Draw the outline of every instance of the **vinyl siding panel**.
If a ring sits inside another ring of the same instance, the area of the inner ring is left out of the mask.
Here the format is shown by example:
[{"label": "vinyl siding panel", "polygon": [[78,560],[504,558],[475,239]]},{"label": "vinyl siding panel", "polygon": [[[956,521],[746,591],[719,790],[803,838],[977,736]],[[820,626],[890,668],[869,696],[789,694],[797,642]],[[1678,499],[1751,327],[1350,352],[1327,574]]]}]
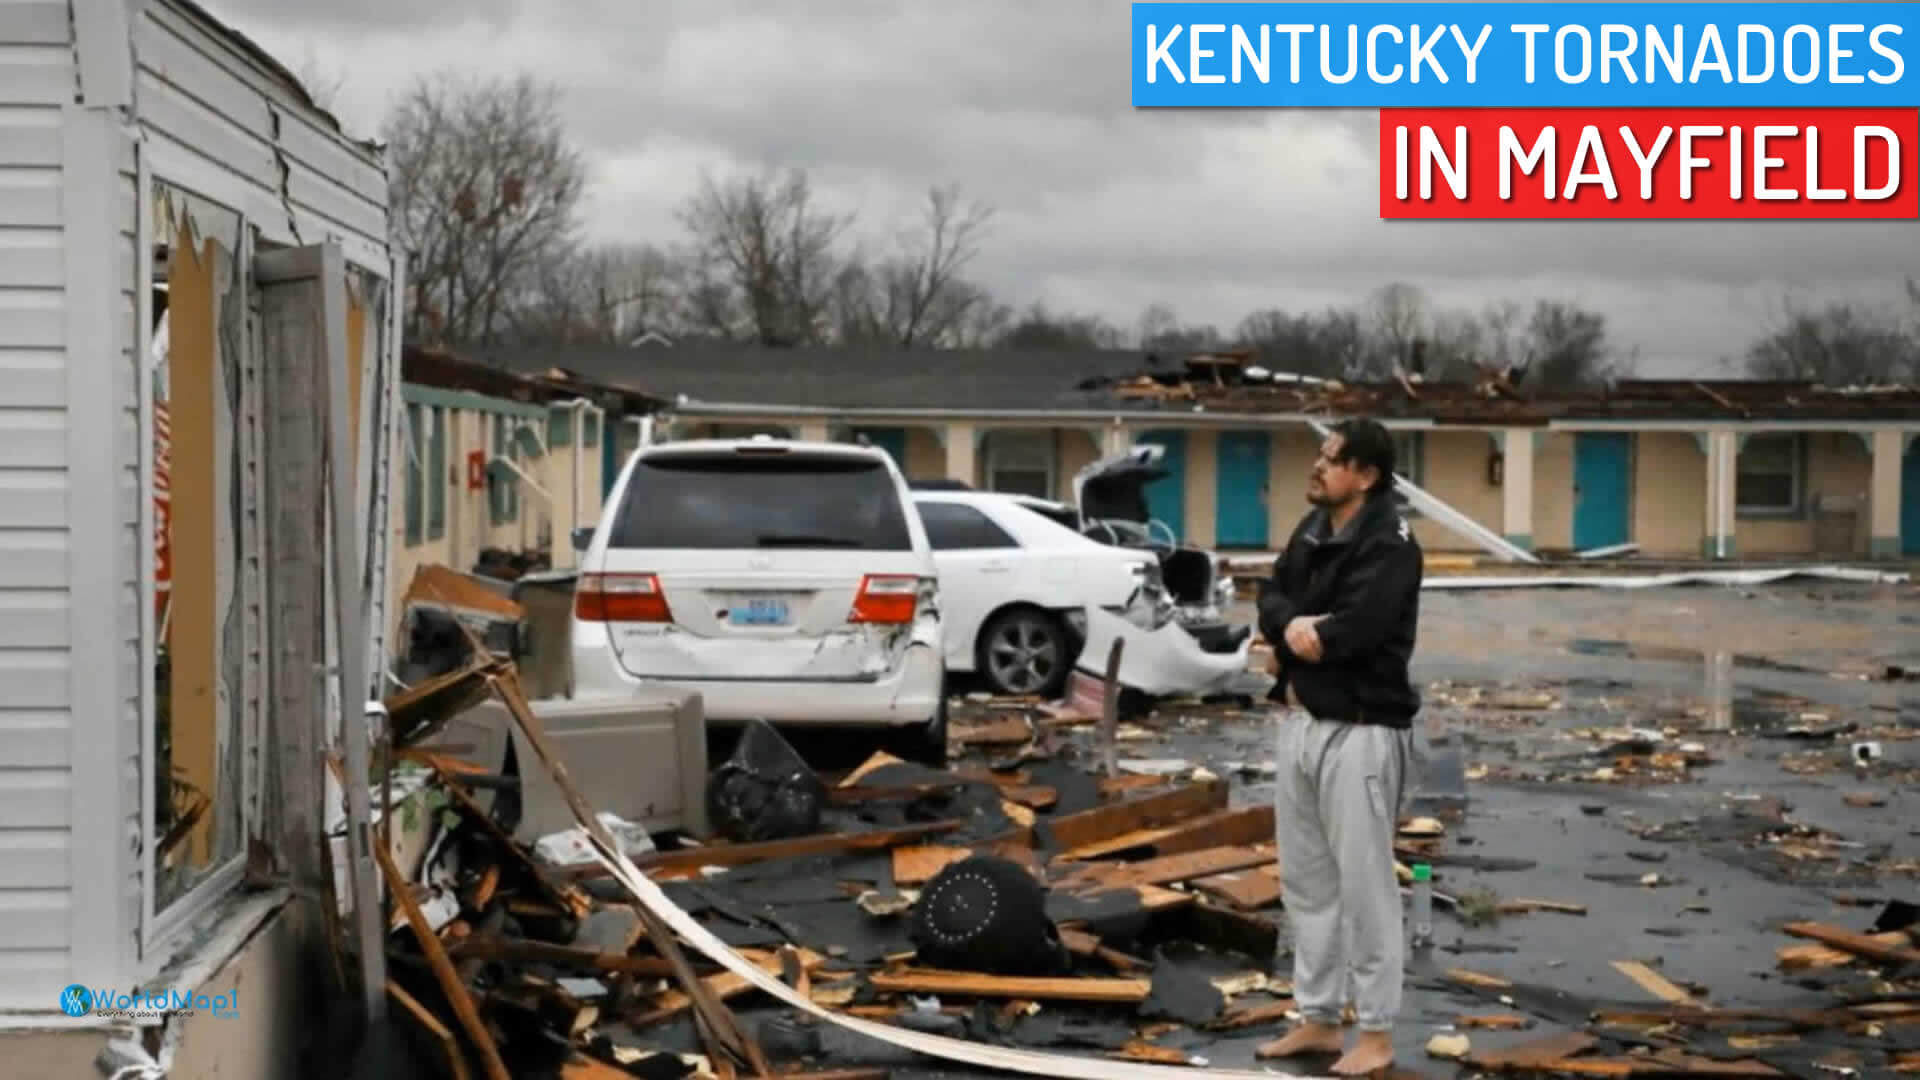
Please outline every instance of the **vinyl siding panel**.
[{"label": "vinyl siding panel", "polygon": [[295,245],[339,239],[351,260],[386,274],[385,176],[373,152],[342,137],[317,114],[296,103],[276,79],[189,14],[157,2],[135,23],[136,93],[142,124],[154,150],[155,176],[244,214],[273,241]]},{"label": "vinyl siding panel", "polygon": [[61,104],[75,97],[70,22],[66,3],[0,2],[0,972],[0,1005],[44,1007],[45,987],[69,977],[72,761],[67,490],[67,384]]}]

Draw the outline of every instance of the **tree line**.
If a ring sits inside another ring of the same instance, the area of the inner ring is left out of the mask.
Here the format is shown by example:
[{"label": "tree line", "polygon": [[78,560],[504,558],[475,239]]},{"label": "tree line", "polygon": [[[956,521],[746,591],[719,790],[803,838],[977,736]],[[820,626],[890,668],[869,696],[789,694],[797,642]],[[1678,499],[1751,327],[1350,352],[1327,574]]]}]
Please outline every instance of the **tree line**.
[{"label": "tree line", "polygon": [[[1278,369],[1325,377],[1459,379],[1494,370],[1542,386],[1576,386],[1632,372],[1636,357],[1610,340],[1606,316],[1565,300],[1492,304],[1479,311],[1441,308],[1414,285],[1389,282],[1349,308],[1253,311],[1230,327],[1185,322],[1168,304],[1151,304],[1130,327],[1091,314],[1009,303],[976,278],[973,265],[994,230],[994,210],[952,185],[932,185],[910,221],[868,223],[820,198],[804,169],[704,177],[678,207],[676,235],[641,244],[606,244],[585,235],[582,218],[589,168],[561,120],[557,88],[526,75],[471,78],[438,73],[419,79],[394,102],[384,124],[396,227],[411,264],[405,323],[409,342],[447,345],[628,344],[656,335],[777,345],[834,344],[940,348],[1130,348],[1177,351],[1250,347]],[[1920,288],[1909,285],[1911,309],[1880,311],[1854,304],[1790,309],[1733,360],[1750,377],[1853,384],[1920,378]]]}]

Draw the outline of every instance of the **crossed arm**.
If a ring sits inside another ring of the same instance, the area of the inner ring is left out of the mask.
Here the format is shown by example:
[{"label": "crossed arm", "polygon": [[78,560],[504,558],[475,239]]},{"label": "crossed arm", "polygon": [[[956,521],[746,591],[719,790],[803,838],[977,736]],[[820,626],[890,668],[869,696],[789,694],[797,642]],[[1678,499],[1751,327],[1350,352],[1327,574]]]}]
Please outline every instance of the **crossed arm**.
[{"label": "crossed arm", "polygon": [[1408,597],[1419,590],[1424,567],[1417,546],[1388,537],[1371,545],[1354,560],[1344,586],[1329,612],[1313,614],[1302,613],[1282,591],[1287,569],[1285,552],[1276,562],[1273,577],[1261,585],[1258,606],[1259,625],[1264,637],[1273,645],[1277,663],[1282,670],[1292,662],[1318,663],[1359,654],[1377,646],[1395,627]]}]

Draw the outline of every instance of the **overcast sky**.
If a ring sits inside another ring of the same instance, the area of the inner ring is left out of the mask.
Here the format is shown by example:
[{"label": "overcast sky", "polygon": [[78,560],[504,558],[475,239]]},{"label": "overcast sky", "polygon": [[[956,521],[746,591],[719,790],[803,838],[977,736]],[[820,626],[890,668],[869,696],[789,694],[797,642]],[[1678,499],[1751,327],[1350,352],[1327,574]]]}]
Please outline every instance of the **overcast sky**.
[{"label": "overcast sky", "polygon": [[1778,319],[1784,302],[1846,297],[1893,303],[1903,275],[1920,272],[1917,223],[1771,224],[1382,222],[1379,217],[1374,113],[1134,110],[1129,103],[1129,5],[1125,0],[967,1],[822,0],[805,5],[743,0],[336,0],[327,6],[280,0],[204,0],[209,8],[297,70],[342,82],[332,107],[355,135],[374,136],[390,98],[416,75],[442,68],[501,73],[525,69],[563,89],[568,127],[594,166],[587,224],[597,240],[672,243],[679,238],[672,214],[702,171],[805,166],[826,202],[859,213],[866,233],[884,241],[931,184],[954,182],[998,211],[975,274],[1008,301],[1099,313],[1130,329],[1148,303],[1167,302],[1186,320],[1231,326],[1250,309],[1355,304],[1385,281],[1411,281],[1444,307],[1551,295],[1603,310],[1617,342],[1640,350],[1644,375],[1706,374]]}]

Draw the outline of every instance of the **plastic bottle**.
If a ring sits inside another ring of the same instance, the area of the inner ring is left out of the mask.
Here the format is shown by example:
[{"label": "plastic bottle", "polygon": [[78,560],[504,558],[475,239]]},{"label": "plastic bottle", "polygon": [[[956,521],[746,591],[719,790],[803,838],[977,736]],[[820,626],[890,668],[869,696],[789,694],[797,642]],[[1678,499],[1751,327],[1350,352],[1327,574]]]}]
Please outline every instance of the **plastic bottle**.
[{"label": "plastic bottle", "polygon": [[1431,870],[1430,864],[1417,863],[1412,866],[1411,944],[1417,949],[1433,945]]}]

